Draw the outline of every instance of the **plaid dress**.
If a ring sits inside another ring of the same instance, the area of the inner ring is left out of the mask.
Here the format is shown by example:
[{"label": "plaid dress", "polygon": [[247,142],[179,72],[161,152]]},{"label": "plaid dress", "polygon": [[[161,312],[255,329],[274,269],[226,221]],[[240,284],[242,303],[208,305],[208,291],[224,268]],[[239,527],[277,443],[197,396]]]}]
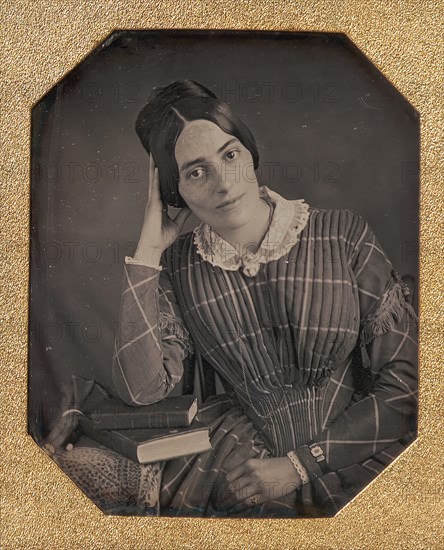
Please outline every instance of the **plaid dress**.
[{"label": "plaid dress", "polygon": [[[223,498],[224,474],[247,459],[281,457],[293,449],[309,474],[310,482],[284,496],[271,491],[267,501],[241,514],[246,517],[290,517],[334,514],[401,452],[415,428],[417,405],[417,319],[408,299],[408,290],[384,252],[368,223],[355,213],[347,210],[323,210],[287,200],[263,185],[259,192],[275,209],[267,235],[256,254],[246,260],[221,238],[211,241],[212,229],[202,223],[193,231],[181,235],[163,254],[160,269],[126,258],[119,330],[116,338],[112,372],[117,394],[132,405],[152,403],[166,397],[183,375],[183,360],[190,357],[200,369],[213,368],[222,381],[227,393],[211,397],[200,405],[198,418],[210,426],[212,451],[168,461],[164,467],[160,492],[160,514],[211,516],[223,516],[229,514],[219,504]],[[328,467],[324,472],[307,449],[315,442],[322,450]]]}]

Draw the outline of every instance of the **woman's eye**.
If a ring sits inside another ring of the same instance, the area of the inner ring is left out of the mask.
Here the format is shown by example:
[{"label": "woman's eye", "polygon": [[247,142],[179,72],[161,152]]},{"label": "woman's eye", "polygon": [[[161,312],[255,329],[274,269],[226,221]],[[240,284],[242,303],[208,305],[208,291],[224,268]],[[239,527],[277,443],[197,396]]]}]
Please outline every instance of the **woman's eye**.
[{"label": "woman's eye", "polygon": [[198,168],[193,170],[189,173],[189,177],[192,179],[196,179],[202,176],[203,170],[202,168]]},{"label": "woman's eye", "polygon": [[[194,169],[188,173],[187,178],[194,180],[199,179],[205,176],[205,174],[207,178],[214,170],[214,165],[210,164],[206,165],[207,166],[199,167]],[[225,158],[228,160],[234,160],[240,154],[240,150],[234,149],[225,153]]]},{"label": "woman's eye", "polygon": [[237,156],[239,153],[239,151],[235,149],[233,150],[231,150],[226,153],[226,157],[230,160],[232,160],[237,157]]}]

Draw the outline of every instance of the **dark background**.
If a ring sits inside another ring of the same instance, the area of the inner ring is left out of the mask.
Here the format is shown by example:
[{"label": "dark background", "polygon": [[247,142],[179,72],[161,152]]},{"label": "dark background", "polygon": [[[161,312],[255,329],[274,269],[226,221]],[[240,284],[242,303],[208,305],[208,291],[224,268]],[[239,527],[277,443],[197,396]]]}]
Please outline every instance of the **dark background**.
[{"label": "dark background", "polygon": [[[38,438],[59,415],[62,400],[73,374],[93,378],[111,389],[111,361],[123,279],[124,256],[133,254],[140,234],[146,200],[148,157],[134,131],[135,120],[153,87],[188,77],[206,85],[239,114],[255,135],[260,155],[259,181],[289,199],[304,198],[308,204],[323,208],[346,208],[358,212],[369,222],[393,264],[412,288],[417,308],[419,193],[419,116],[400,94],[344,35],[313,33],[198,31],[117,31],[75,68],[32,109],[32,138],[29,393],[30,432]],[[193,217],[183,230],[190,230],[198,221]]]}]

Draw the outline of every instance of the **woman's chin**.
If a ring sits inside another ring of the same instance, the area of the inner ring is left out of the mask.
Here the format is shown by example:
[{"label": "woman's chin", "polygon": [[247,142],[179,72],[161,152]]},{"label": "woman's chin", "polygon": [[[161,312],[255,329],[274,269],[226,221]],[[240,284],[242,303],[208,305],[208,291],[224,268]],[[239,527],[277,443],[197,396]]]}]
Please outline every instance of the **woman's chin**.
[{"label": "woman's chin", "polygon": [[218,232],[226,230],[235,230],[243,228],[246,224],[248,220],[247,217],[248,216],[236,214],[228,214],[228,213],[222,216],[220,215],[211,217],[207,217],[200,220],[208,225]]}]

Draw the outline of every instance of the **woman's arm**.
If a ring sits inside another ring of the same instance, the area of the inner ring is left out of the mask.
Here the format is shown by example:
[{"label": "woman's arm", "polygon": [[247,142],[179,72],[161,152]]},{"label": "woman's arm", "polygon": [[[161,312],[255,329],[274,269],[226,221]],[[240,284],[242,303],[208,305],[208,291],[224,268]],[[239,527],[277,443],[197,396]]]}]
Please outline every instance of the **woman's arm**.
[{"label": "woman's arm", "polygon": [[166,266],[164,251],[159,267],[150,266],[129,257],[125,257],[123,288],[119,318],[119,327],[116,336],[112,367],[113,379],[117,395],[128,404],[139,405],[154,403],[167,396],[181,378],[183,373],[183,361],[193,350],[193,345],[189,334],[183,323],[177,301]]},{"label": "woman's arm", "polygon": [[132,405],[141,405],[153,403],[164,398],[181,378],[183,373],[182,361],[192,349],[190,337],[182,321],[179,308],[166,265],[166,251],[178,237],[191,211],[188,207],[182,208],[173,221],[169,216],[166,207],[161,200],[158,170],[150,153],[150,162],[148,176],[148,196],[140,238],[134,258],[125,257],[123,286],[118,329],[116,336],[112,367],[113,378],[116,392],[121,399]]},{"label": "woman's arm", "polygon": [[394,269],[368,224],[358,217],[359,223],[355,224],[355,228],[360,228],[360,235],[356,235],[355,244],[351,252],[350,265],[358,285],[361,320],[360,338],[370,360],[370,369],[375,381],[373,389],[368,396],[347,408],[332,425],[317,435],[311,443],[295,450],[312,479],[319,477],[329,470],[335,471],[366,459],[403,437],[410,430],[417,411],[417,320],[413,309],[406,299],[409,291]]}]

